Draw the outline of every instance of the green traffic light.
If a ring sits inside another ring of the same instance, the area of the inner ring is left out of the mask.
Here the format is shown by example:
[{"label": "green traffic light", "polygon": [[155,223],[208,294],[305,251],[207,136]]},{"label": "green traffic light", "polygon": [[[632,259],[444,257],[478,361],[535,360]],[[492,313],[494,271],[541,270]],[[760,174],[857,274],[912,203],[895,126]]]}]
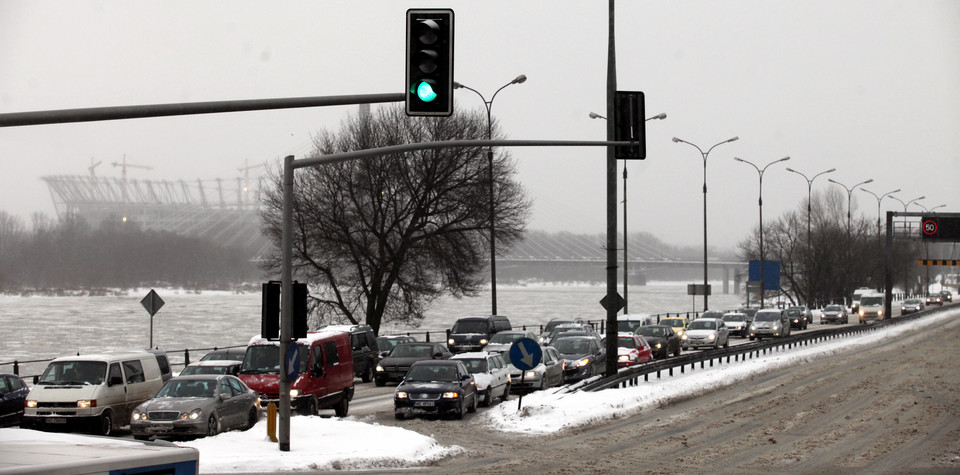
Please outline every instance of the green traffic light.
[{"label": "green traffic light", "polygon": [[416,90],[417,97],[424,102],[432,102],[437,98],[437,94],[430,83],[426,81],[421,81],[417,87]]}]

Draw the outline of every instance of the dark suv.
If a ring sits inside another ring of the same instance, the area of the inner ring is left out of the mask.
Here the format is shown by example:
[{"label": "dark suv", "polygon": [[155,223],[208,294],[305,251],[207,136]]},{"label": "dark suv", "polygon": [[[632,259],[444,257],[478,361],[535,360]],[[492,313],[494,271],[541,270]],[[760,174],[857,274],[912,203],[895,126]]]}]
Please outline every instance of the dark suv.
[{"label": "dark suv", "polygon": [[512,330],[511,323],[506,316],[480,316],[464,317],[457,320],[450,331],[447,342],[449,350],[454,353],[473,351],[480,351],[488,342],[491,336],[502,331]]},{"label": "dark suv", "polygon": [[360,377],[363,382],[370,382],[374,380],[376,367],[380,359],[376,336],[372,328],[368,325],[330,325],[321,329],[321,331],[337,331],[349,334],[354,366],[354,370],[355,376]]}]

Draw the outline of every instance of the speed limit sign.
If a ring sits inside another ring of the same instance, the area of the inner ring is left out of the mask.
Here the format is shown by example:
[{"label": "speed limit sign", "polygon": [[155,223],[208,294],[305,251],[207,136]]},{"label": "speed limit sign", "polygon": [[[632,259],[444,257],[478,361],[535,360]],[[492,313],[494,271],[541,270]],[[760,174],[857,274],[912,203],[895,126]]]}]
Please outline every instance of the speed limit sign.
[{"label": "speed limit sign", "polygon": [[938,226],[936,221],[932,220],[925,220],[922,227],[923,233],[927,236],[934,236],[937,234]]}]

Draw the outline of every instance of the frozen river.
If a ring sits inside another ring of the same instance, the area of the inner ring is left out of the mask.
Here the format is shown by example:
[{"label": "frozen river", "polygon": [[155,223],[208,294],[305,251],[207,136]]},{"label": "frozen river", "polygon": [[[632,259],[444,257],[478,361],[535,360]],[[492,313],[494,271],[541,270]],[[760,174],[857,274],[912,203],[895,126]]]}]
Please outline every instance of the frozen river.
[{"label": "frozen river", "polygon": [[[46,359],[72,354],[148,347],[150,340],[150,317],[139,302],[150,289],[143,289],[120,296],[98,296],[92,297],[0,296],[0,363]],[[153,345],[172,353],[171,361],[182,361],[182,350],[186,348],[206,348],[243,345],[260,330],[260,311],[261,297],[259,293],[204,292],[194,293],[165,289],[156,289],[165,304],[155,316],[153,324]],[[598,302],[605,296],[605,285],[551,285],[543,284],[534,286],[498,287],[498,313],[508,316],[515,327],[536,327],[558,317],[578,317],[587,320],[603,320],[606,313]],[[702,296],[695,301],[686,294],[686,283],[654,283],[629,288],[630,313],[688,312],[702,309]],[[476,297],[461,299],[449,297],[436,300],[418,329],[385,325],[380,334],[414,331],[444,332],[460,316],[490,314],[490,292],[485,292]],[[709,296],[710,309],[730,309],[740,306],[743,297],[722,294]],[[40,374],[46,363],[21,364],[20,373],[25,375]],[[0,365],[0,372],[12,372],[12,365]],[[192,360],[197,360],[201,353],[191,355]],[[722,288],[718,281],[712,288]]]}]

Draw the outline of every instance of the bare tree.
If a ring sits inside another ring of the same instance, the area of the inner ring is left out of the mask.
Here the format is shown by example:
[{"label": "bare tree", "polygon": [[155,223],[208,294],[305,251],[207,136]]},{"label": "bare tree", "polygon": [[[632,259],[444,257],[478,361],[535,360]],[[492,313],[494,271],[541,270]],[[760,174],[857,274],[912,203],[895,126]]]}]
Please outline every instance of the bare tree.
[{"label": "bare tree", "polygon": [[[486,280],[480,273],[486,268],[489,245],[489,173],[485,147],[417,151],[300,170],[295,176],[293,266],[295,278],[310,283],[312,308],[319,322],[369,323],[377,332],[384,322],[418,325],[428,304],[445,292],[456,296],[475,295]],[[478,112],[460,113],[445,119],[416,119],[407,117],[401,107],[386,107],[367,118],[350,116],[336,134],[324,130],[314,139],[316,155],[418,142],[481,138],[486,136],[486,116]],[[522,237],[530,205],[520,184],[513,179],[514,163],[502,150],[494,159],[496,249],[506,251]],[[282,199],[281,174],[277,169],[269,176],[272,184],[263,192],[261,218],[265,234],[280,247]],[[263,264],[264,270],[277,275],[280,264],[278,253]],[[495,128],[493,138],[500,136]]]}]

